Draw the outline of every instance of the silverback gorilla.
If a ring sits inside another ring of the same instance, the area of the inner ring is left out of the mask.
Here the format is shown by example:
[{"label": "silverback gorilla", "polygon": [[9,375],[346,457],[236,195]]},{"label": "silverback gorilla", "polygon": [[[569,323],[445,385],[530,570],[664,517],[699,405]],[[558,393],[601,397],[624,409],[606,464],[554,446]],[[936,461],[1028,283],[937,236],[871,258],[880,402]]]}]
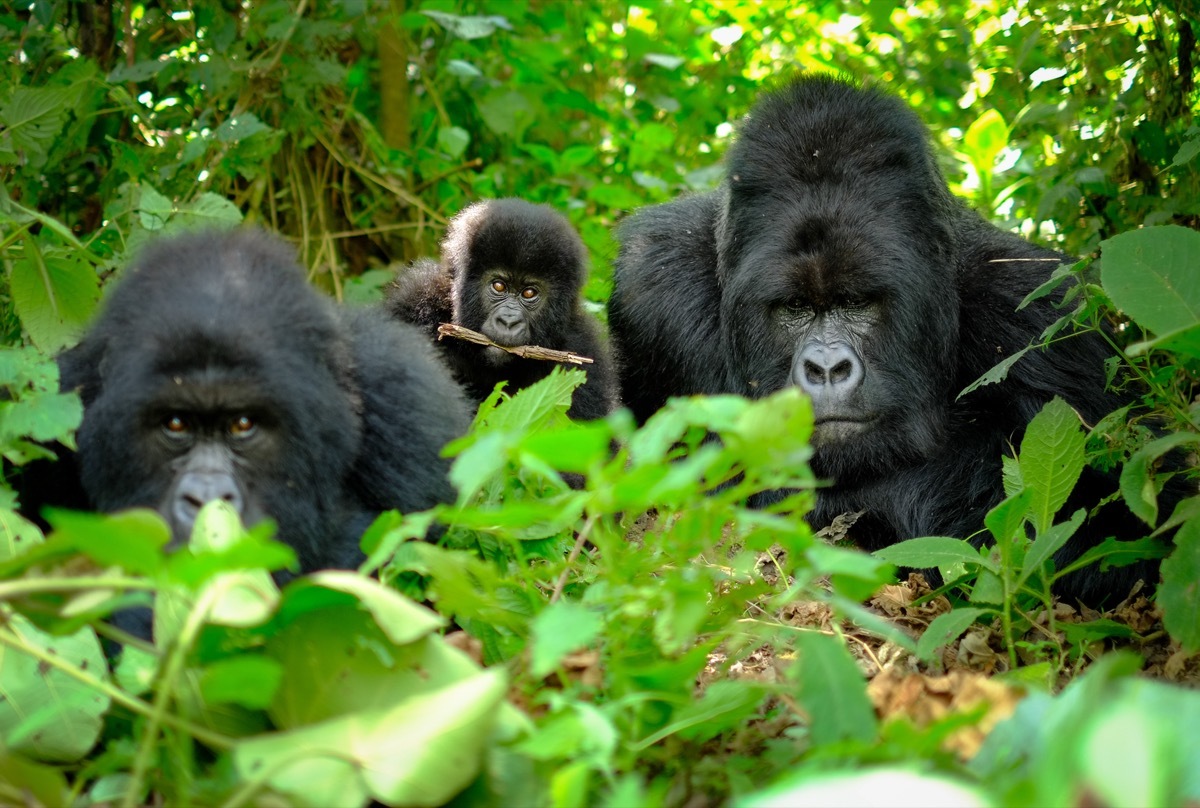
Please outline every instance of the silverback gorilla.
[{"label": "silverback gorilla", "polygon": [[[596,321],[584,311],[579,297],[586,278],[584,246],[566,219],[548,207],[513,198],[477,202],[462,210],[451,222],[442,245],[442,261],[421,260],[402,273],[388,291],[387,307],[398,319],[418,325],[436,339],[438,324],[448,321],[485,334],[496,343],[508,347],[529,344],[571,352],[592,358],[595,363],[585,366],[588,379],[575,393],[569,416],[580,421],[605,417],[616,405],[615,375]],[[556,363],[519,357],[498,349],[447,338],[437,343],[455,376],[478,403],[490,395],[498,381],[508,381],[507,392],[515,392],[549,375]]]},{"label": "silverback gorilla", "polygon": [[278,525],[278,537],[295,548],[302,570],[353,566],[361,560],[358,539],[364,528],[382,510],[414,511],[452,498],[442,446],[465,431],[469,415],[460,391],[437,361],[422,335],[377,311],[342,309],[310,287],[289,246],[258,230],[242,230],[159,239],[144,249],[113,290],[103,311],[80,344],[59,358],[62,388],[80,390],[85,409],[75,458],[87,505],[106,512],[131,507],[153,507],[169,522],[175,542],[187,540],[198,509],[213,498],[231,502],[247,525],[269,517]]},{"label": "silverback gorilla", "polygon": [[[1061,395],[1091,424],[1117,405],[1105,389],[1103,362],[1108,354],[1102,339],[1087,333],[1024,356],[1003,381],[957,399],[958,393],[998,362],[1036,339],[1060,315],[1045,298],[1019,311],[1017,305],[1067,257],[992,227],[949,193],[918,117],[897,98],[829,76],[811,76],[768,93],[755,104],[727,157],[726,180],[718,190],[643,210],[623,225],[609,316],[624,397],[640,422],[651,416],[669,396],[718,392],[762,396],[793,383],[811,395],[815,418],[813,468],[833,484],[820,490],[811,521],[821,527],[843,512],[866,511],[852,532],[868,550],[922,535],[968,536],[981,529],[985,512],[1002,498],[1000,457],[1019,441],[1027,421],[1054,395]],[[1106,596],[1120,600],[1133,570],[1118,579],[1087,571],[1065,581],[1061,592],[1095,602]],[[1071,558],[1112,531],[1111,520],[1094,519],[1058,557]],[[1088,472],[1096,497],[1115,491],[1115,483]]]}]

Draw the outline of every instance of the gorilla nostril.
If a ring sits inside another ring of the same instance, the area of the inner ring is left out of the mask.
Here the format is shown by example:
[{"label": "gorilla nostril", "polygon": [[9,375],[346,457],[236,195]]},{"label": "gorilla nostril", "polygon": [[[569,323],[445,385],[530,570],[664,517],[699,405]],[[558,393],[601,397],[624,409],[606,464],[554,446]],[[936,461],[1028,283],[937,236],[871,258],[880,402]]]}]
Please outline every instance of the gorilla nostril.
[{"label": "gorilla nostril", "polygon": [[829,379],[831,384],[839,384],[847,381],[853,373],[853,366],[848,359],[844,359],[829,371]]},{"label": "gorilla nostril", "polygon": [[807,382],[813,385],[819,385],[824,383],[826,376],[824,368],[809,360],[804,361],[804,375]]}]

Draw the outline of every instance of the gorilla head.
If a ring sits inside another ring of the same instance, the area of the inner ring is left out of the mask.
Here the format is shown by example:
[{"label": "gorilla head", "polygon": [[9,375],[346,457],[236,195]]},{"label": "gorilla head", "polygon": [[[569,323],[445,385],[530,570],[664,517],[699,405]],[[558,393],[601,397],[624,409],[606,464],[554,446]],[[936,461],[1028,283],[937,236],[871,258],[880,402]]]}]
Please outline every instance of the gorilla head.
[{"label": "gorilla head", "polygon": [[[586,277],[584,248],[576,232],[564,218],[546,206],[534,205],[517,198],[476,202],[459,213],[450,224],[443,245],[443,256],[453,279],[453,322],[483,333],[499,345],[510,347],[529,343],[554,347],[553,341],[561,336],[562,324],[571,322]],[[495,365],[513,361],[514,355],[489,347],[484,355]]]},{"label": "gorilla head", "polygon": [[357,536],[372,516],[387,508],[418,509],[450,497],[440,446],[466,428],[466,410],[460,392],[433,358],[424,338],[383,316],[343,311],[310,287],[288,246],[258,231],[245,230],[161,239],[151,244],[117,282],[100,317],[80,344],[60,358],[63,389],[79,388],[86,411],[77,435],[79,476],[90,505],[104,512],[137,506],[155,508],[170,524],[176,543],[189,537],[199,507],[216,498],[231,503],[248,526],[268,517],[277,522],[280,538],[296,548],[304,569],[344,565],[357,556]]},{"label": "gorilla head", "polygon": [[[397,319],[423,327],[436,339],[439,323],[449,322],[483,333],[500,346],[532,345],[570,351],[595,360],[586,367],[587,381],[576,392],[568,415],[579,420],[601,418],[614,408],[617,396],[614,372],[596,320],[584,309],[581,292],[586,279],[586,255],[582,242],[570,223],[553,209],[518,199],[485,200],[468,206],[452,220],[443,241],[441,262],[423,259],[401,272],[387,293],[387,307]],[[550,373],[555,363],[517,356],[492,346],[485,347],[447,338],[436,343],[455,376],[477,402],[487,398],[499,382],[505,382],[509,393],[527,387]]]},{"label": "gorilla head", "polygon": [[906,105],[882,93],[863,92],[847,104],[845,83],[827,79],[799,82],[767,97],[753,109],[728,157],[727,203],[717,229],[717,278],[722,288],[721,319],[735,384],[747,395],[763,396],[791,383],[810,394],[815,414],[815,464],[819,472],[842,480],[928,455],[945,438],[946,400],[954,394],[958,310],[948,299],[955,287],[950,226],[953,203],[927,146],[923,127]]}]

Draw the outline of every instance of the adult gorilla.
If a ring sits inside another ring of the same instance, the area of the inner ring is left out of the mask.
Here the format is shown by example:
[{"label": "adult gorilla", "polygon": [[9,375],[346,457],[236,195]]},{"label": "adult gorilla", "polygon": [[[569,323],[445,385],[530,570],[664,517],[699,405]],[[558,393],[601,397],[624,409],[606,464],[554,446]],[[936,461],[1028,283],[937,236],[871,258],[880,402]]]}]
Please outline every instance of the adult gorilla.
[{"label": "adult gorilla", "polygon": [[[1030,418],[1054,395],[1061,395],[1091,424],[1115,405],[1105,390],[1103,340],[1086,334],[1028,354],[1010,370],[1007,380],[956,399],[959,392],[1000,360],[1035,340],[1060,314],[1045,299],[1017,312],[1018,303],[1067,257],[992,227],[949,193],[918,117],[896,98],[830,76],[804,77],[762,98],[752,110],[727,158],[727,180],[715,191],[644,210],[624,224],[609,315],[625,399],[642,422],[673,395],[731,392],[760,397],[793,383],[811,395],[815,416],[813,470],[834,482],[820,491],[812,522],[821,526],[842,512],[866,511],[853,533],[869,550],[917,535],[969,535],[981,529],[984,513],[1002,497],[1000,458],[1020,437]],[[1097,575],[1075,576],[1063,590],[1088,598],[1111,593]],[[1072,557],[1104,534],[1094,525],[1059,557]],[[1095,474],[1090,482],[1115,490]]]},{"label": "adult gorilla", "polygon": [[358,564],[358,536],[383,509],[419,510],[453,497],[440,447],[466,430],[468,415],[462,396],[419,332],[391,321],[382,311],[344,311],[310,287],[289,246],[260,231],[244,230],[163,238],[146,247],[112,292],[104,310],[80,344],[60,357],[61,387],[80,390],[85,409],[75,458],[87,505],[106,512],[136,506],[154,508],[169,522],[176,542],[188,538],[198,509],[210,499],[230,501],[247,525],[269,517],[277,523],[279,537],[296,549],[302,571]]}]

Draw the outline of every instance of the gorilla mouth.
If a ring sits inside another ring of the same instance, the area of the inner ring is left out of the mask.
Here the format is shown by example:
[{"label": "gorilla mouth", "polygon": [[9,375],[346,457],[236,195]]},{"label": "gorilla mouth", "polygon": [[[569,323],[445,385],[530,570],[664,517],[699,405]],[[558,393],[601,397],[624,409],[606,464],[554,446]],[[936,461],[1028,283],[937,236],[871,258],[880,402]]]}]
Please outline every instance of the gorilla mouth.
[{"label": "gorilla mouth", "polygon": [[879,418],[874,416],[856,417],[835,415],[818,417],[814,422],[814,440],[823,443],[830,443],[843,442],[869,431]]}]

